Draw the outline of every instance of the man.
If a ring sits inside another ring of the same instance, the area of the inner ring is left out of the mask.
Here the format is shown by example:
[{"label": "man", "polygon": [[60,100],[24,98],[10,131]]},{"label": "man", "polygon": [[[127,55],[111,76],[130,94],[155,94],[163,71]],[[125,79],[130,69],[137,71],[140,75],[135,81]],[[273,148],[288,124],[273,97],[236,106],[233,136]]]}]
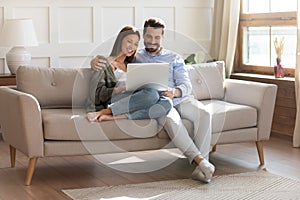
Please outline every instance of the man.
[{"label": "man", "polygon": [[[209,114],[201,103],[195,99],[189,96],[192,88],[187,72],[185,68],[183,59],[177,54],[165,49],[161,46],[164,36],[165,23],[161,19],[155,18],[149,18],[144,24],[143,36],[145,48],[141,49],[137,52],[135,62],[151,63],[164,62],[170,63],[169,89],[163,92],[163,95],[170,97],[173,101],[174,106],[167,116],[165,127],[168,134],[174,144],[181,150],[191,163],[195,163],[197,165],[192,174],[192,178],[208,183],[211,181],[215,168],[208,160],[208,156],[210,147],[211,133],[211,119]],[[194,134],[193,138],[190,137],[181,119],[182,118],[190,120],[194,126]],[[100,55],[98,56],[91,61],[91,65],[94,70],[104,65]]]}]

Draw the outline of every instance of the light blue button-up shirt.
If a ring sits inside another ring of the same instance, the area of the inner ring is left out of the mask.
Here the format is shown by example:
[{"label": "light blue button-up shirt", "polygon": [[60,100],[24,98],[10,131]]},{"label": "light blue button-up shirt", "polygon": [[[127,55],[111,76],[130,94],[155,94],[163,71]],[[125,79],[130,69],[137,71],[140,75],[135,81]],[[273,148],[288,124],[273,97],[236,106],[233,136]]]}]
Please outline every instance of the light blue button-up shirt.
[{"label": "light blue button-up shirt", "polygon": [[156,55],[152,55],[144,49],[139,49],[136,55],[136,58],[135,62],[140,63],[169,63],[170,65],[169,76],[168,78],[169,82],[169,87],[172,88],[178,88],[180,89],[182,93],[182,97],[177,98],[173,98],[173,102],[174,106],[180,103],[185,99],[186,99],[191,92],[192,90],[192,86],[190,80],[188,76],[188,73],[185,67],[184,60],[177,54],[171,51],[163,49]]}]

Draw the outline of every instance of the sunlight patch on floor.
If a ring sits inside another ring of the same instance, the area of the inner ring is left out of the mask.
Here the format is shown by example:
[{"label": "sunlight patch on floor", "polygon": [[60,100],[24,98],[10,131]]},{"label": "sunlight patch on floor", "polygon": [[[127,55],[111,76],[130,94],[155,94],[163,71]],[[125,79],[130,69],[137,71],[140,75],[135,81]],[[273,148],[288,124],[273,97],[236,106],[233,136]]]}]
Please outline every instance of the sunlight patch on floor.
[{"label": "sunlight patch on floor", "polygon": [[145,160],[140,158],[136,156],[131,156],[123,159],[117,160],[109,163],[107,163],[112,165],[116,164],[120,164],[133,163],[138,163],[145,162]]}]

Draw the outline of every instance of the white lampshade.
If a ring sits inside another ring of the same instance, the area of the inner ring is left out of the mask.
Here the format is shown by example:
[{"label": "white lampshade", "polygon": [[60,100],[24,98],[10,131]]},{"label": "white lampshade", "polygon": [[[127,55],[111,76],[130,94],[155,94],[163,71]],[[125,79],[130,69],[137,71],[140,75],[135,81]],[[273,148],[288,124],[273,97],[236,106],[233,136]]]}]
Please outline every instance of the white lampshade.
[{"label": "white lampshade", "polygon": [[9,19],[4,21],[4,23],[0,33],[0,46],[14,47],[6,54],[6,59],[8,67],[12,74],[15,74],[18,67],[22,65],[27,66],[30,64],[31,56],[30,52],[27,51],[25,47],[32,46],[38,46],[38,43],[33,23],[32,19]]},{"label": "white lampshade", "polygon": [[38,46],[38,43],[32,19],[7,19],[9,20],[5,20],[0,34],[0,46],[6,46],[10,47],[15,46],[24,46],[22,47],[31,46]]}]

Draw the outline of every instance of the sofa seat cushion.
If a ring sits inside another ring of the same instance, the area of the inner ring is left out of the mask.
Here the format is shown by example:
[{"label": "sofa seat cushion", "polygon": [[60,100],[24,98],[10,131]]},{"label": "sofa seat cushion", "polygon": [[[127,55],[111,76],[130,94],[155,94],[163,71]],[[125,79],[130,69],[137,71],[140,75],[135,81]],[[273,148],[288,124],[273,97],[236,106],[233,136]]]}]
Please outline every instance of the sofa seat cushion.
[{"label": "sofa seat cushion", "polygon": [[219,100],[203,100],[205,101],[201,101],[206,107],[207,110],[211,113],[212,117],[212,133],[219,133],[223,131],[233,130],[237,129],[253,127],[257,125],[257,110],[254,108],[249,106],[231,103]]},{"label": "sofa seat cushion", "polygon": [[47,140],[80,140],[89,141],[102,140],[100,141],[115,140],[138,138],[147,138],[155,136],[159,132],[158,125],[157,121],[153,119],[141,120],[125,120],[107,121],[99,123],[97,122],[88,122],[86,118],[86,113],[84,109],[42,109],[42,115],[44,134],[44,138]]}]

